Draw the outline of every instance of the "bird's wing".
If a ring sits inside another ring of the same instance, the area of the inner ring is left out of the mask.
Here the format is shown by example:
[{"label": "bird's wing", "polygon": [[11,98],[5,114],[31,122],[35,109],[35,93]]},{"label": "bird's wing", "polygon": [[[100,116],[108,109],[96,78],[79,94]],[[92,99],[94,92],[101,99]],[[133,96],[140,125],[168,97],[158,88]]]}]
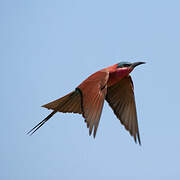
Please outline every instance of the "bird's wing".
[{"label": "bird's wing", "polygon": [[67,112],[70,113],[70,112],[82,114],[81,105],[81,96],[79,91],[77,90],[74,91],[68,94],[63,97],[49,103],[42,106],[43,107],[47,108],[48,109],[56,110],[60,112],[67,113]]},{"label": "bird's wing", "polygon": [[108,87],[107,92],[106,99],[109,104],[117,117],[129,132],[134,138],[134,139],[136,143],[136,136],[138,139],[139,144],[141,144],[139,132],[138,128],[138,124],[137,117],[135,101],[133,84],[132,80],[130,76],[124,78],[114,85],[110,87]]},{"label": "bird's wing", "polygon": [[102,111],[103,106],[105,97],[107,92],[107,82],[109,77],[109,73],[107,72],[103,72],[99,71],[91,76],[78,86],[78,89],[80,89],[82,96],[82,106],[83,116],[85,119],[86,124],[87,122],[87,126],[89,129],[89,135],[91,135],[93,129],[93,134],[94,138],[95,138],[99,122]]}]

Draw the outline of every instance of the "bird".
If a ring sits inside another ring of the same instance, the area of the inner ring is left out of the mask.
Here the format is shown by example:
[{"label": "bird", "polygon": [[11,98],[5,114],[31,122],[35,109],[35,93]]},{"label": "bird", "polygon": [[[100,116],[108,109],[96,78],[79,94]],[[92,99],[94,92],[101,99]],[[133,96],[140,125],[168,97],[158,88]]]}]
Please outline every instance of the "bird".
[{"label": "bird", "polygon": [[93,74],[86,79],[78,86],[73,91],[62,97],[49,103],[42,106],[42,107],[53,110],[49,115],[29,131],[27,134],[32,135],[51,118],[54,114],[58,112],[67,113],[77,113],[82,115],[86,124],[89,129],[89,134],[90,136],[93,132],[93,136],[95,139],[97,131],[103,107],[105,99],[106,100],[116,116],[120,121],[121,123],[134,139],[136,144],[138,139],[139,146],[141,143],[138,125],[136,106],[135,102],[134,87],[132,79],[130,75],[134,68],[142,64],[145,64],[145,62],[136,62],[132,63],[128,62],[121,62],[111,66],[98,71]]}]

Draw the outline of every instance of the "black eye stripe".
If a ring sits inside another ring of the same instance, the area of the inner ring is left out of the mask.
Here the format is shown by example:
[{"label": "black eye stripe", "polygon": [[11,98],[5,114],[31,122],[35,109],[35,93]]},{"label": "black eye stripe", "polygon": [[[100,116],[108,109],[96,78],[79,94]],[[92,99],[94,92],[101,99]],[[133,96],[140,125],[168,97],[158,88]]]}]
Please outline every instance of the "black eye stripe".
[{"label": "black eye stripe", "polygon": [[118,65],[117,68],[129,67],[131,64],[121,64],[123,65]]}]

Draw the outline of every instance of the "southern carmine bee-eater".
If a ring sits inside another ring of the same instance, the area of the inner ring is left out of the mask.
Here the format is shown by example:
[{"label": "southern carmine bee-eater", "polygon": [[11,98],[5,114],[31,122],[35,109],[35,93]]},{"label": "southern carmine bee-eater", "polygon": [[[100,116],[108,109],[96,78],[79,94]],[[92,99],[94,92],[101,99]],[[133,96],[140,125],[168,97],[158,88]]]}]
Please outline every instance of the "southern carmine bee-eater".
[{"label": "southern carmine bee-eater", "polygon": [[71,113],[77,113],[82,114],[89,129],[89,135],[93,134],[94,138],[95,138],[102,111],[104,100],[106,100],[119,120],[125,127],[129,131],[130,135],[134,137],[135,143],[137,138],[140,145],[141,144],[138,126],[137,116],[136,109],[133,83],[130,74],[136,66],[146,63],[144,62],[137,62],[133,63],[125,62],[121,62],[114,65],[103,69],[95,73],[90,76],[85,80],[72,92],[56,100],[42,106],[48,109],[52,109],[54,111],[48,116],[27,133],[31,135],[36,131],[52,117],[56,112]]}]

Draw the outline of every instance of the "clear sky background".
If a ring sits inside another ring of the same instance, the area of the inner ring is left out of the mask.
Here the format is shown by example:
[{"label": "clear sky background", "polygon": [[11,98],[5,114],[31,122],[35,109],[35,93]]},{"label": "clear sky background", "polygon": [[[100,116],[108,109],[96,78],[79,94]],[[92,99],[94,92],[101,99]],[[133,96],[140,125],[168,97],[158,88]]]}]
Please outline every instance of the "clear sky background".
[{"label": "clear sky background", "polygon": [[[83,0],[33,0],[29,1],[17,0],[0,0],[0,93],[1,124],[0,129],[0,180],[38,180],[61,179],[68,180],[73,179],[86,180],[103,178],[104,180],[115,179],[122,179],[127,180],[134,179],[153,180],[151,179],[180,180],[180,98],[179,94],[180,90],[180,5],[179,1],[149,1],[93,0],[89,1]],[[105,103],[96,138],[90,137],[83,119],[80,115],[58,113],[32,137],[27,136],[26,132],[48,115],[51,111],[40,107],[40,106],[60,97],[73,90],[86,78],[91,74],[105,67],[115,64],[121,61],[147,61],[146,65],[139,66],[132,73],[134,84],[138,117],[142,146],[135,144],[133,139],[116,118],[109,106]]]}]

